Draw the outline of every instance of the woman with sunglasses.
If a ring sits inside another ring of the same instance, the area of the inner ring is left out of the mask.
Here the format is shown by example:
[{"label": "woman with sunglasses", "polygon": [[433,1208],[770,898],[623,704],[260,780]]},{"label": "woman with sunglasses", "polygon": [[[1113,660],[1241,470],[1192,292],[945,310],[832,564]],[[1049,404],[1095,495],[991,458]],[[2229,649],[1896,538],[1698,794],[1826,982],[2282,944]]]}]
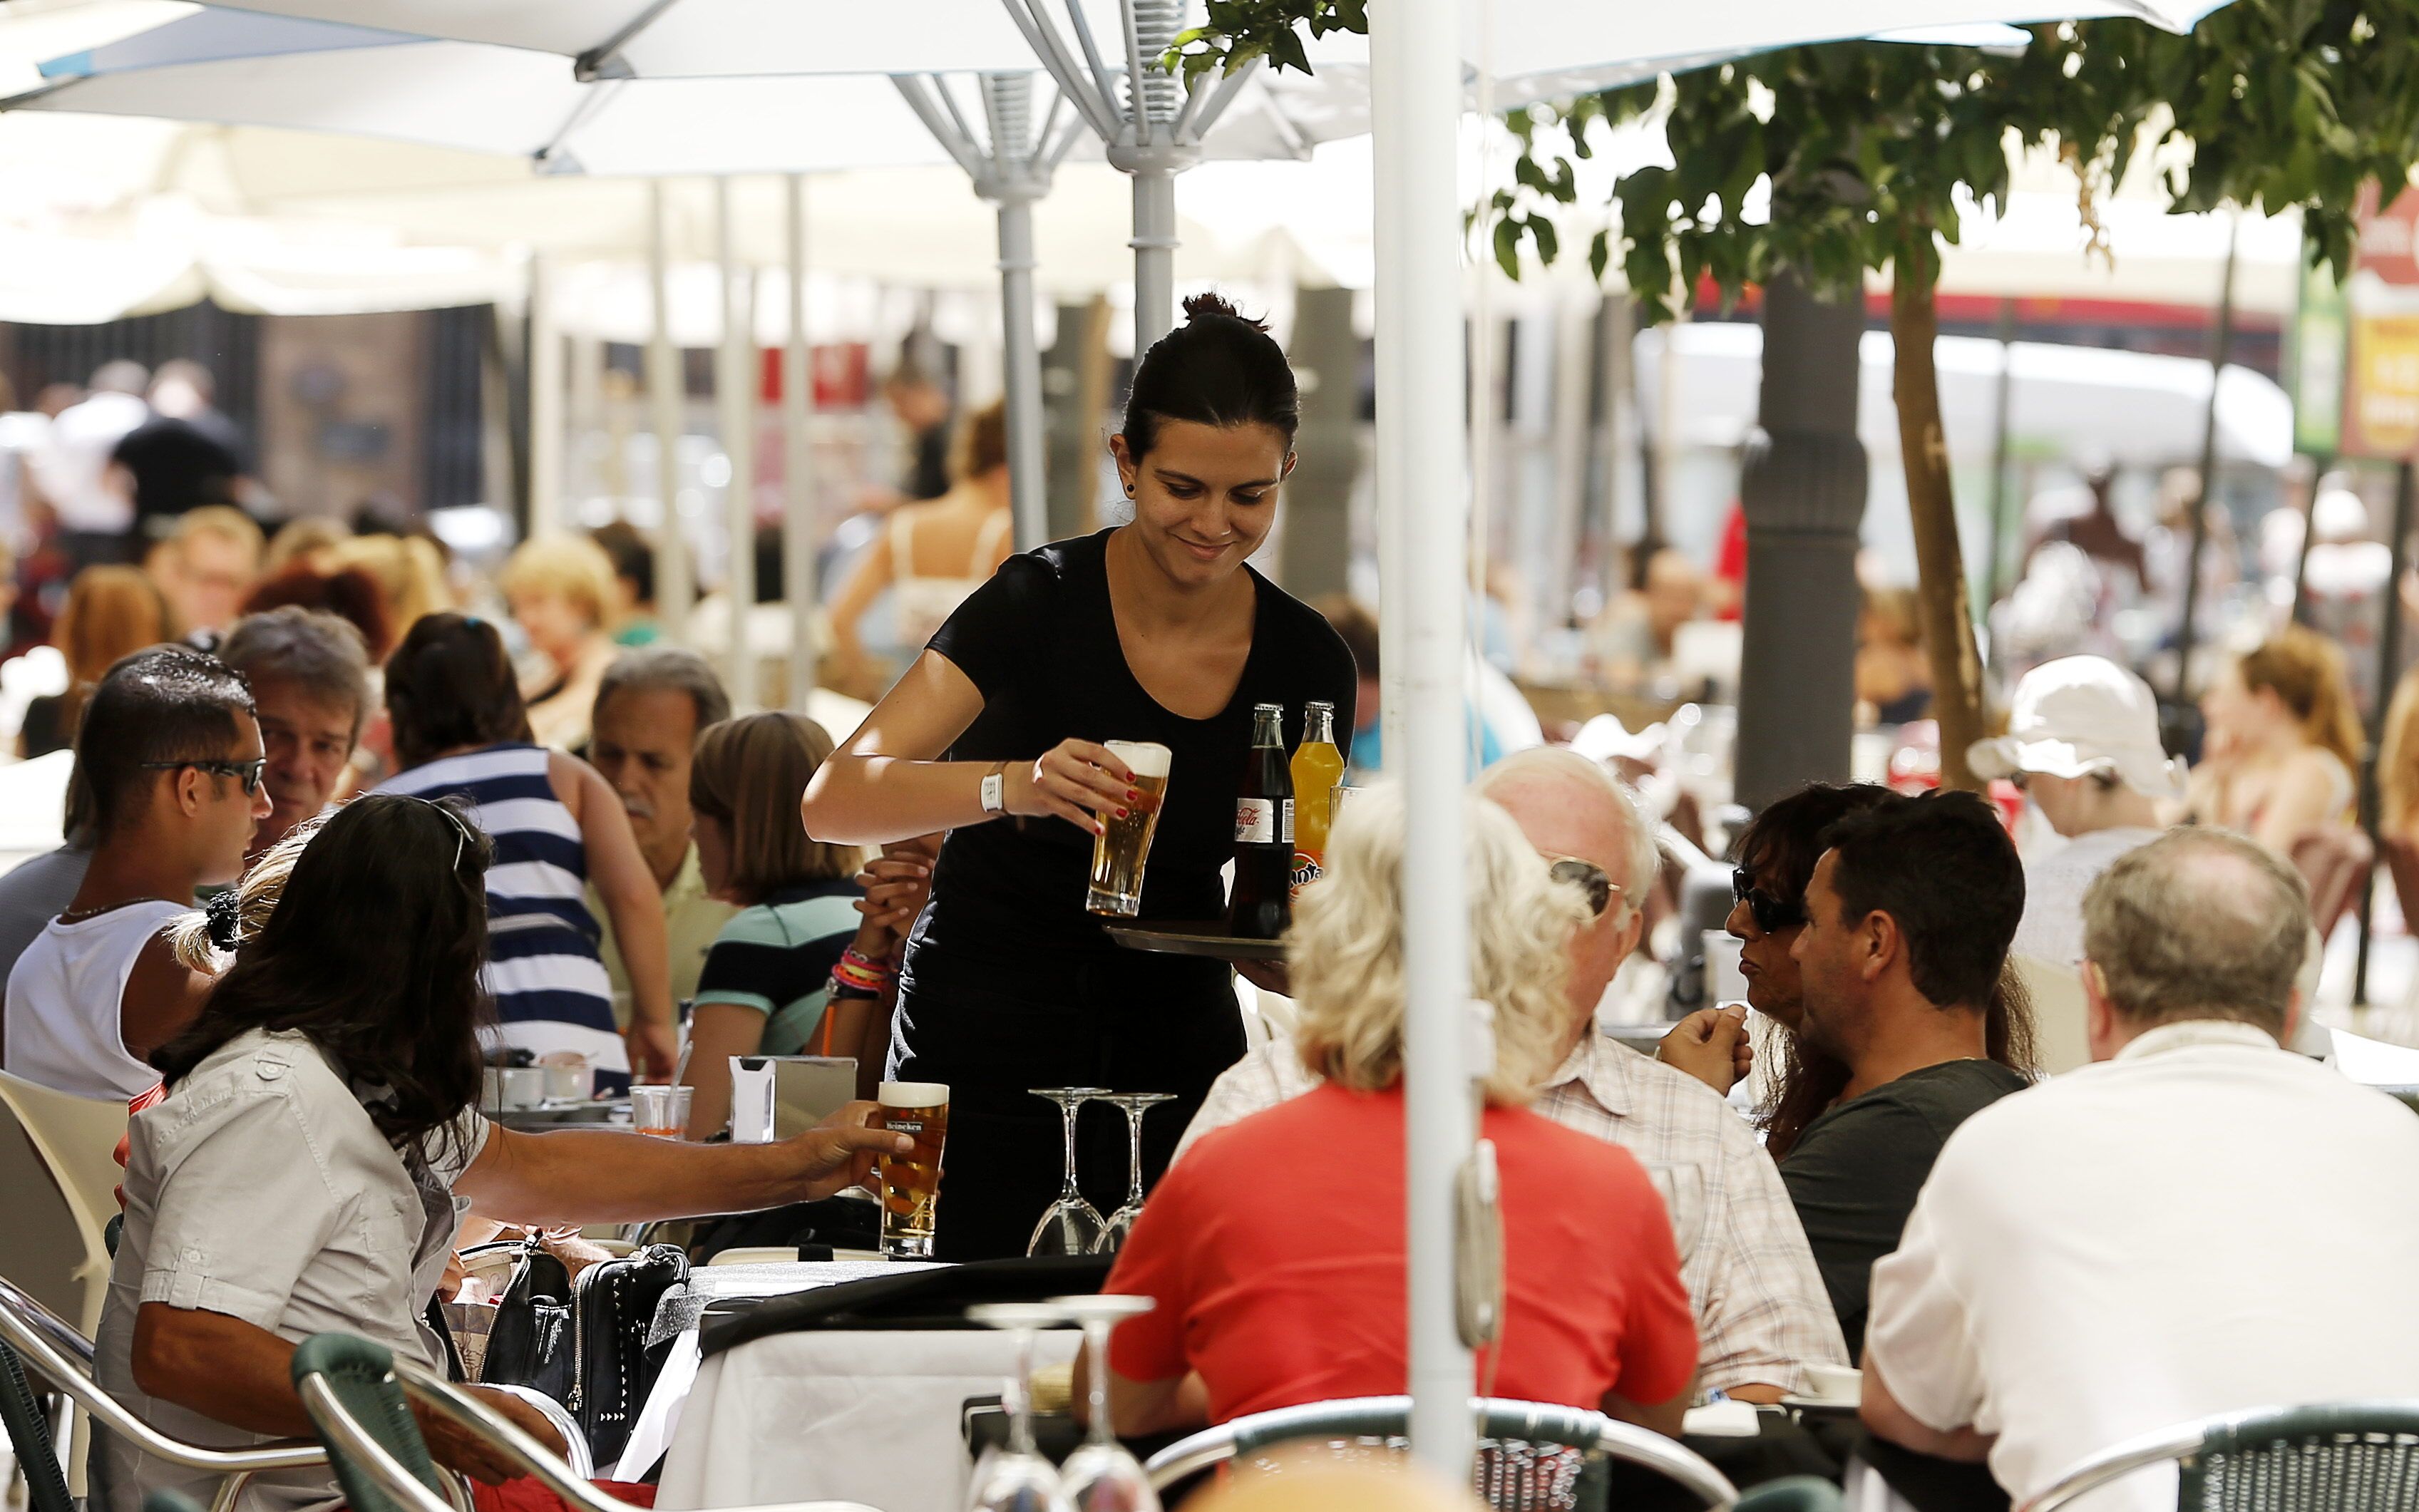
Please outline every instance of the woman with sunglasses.
[{"label": "woman with sunglasses", "polygon": [[[520,689],[497,629],[482,619],[448,612],[422,617],[387,662],[385,687],[399,772],[377,790],[414,796],[460,798],[496,844],[498,864],[487,875],[490,958],[483,980],[496,999],[499,1042],[543,1055],[568,1051],[586,1057],[602,1093],[624,1087],[636,1059],[641,1071],[669,1073],[674,1056],[666,921],[661,898],[621,801],[600,775],[583,761],[533,744]],[[598,927],[584,900],[592,881],[611,921],[631,985],[628,1049],[617,1028],[611,985],[598,950]]]},{"label": "woman with sunglasses", "polygon": [[[1873,784],[1811,784],[1763,810],[1740,838],[1733,881],[1734,903],[1726,930],[1739,940],[1749,1005],[1780,1027],[1766,1042],[1774,1057],[1757,1115],[1772,1159],[1784,1160],[1809,1125],[1837,1101],[1850,1078],[1848,1066],[1802,1041],[1799,968],[1790,950],[1807,921],[1803,899],[1831,825],[1890,796],[1888,789]],[[1747,1070],[1730,1047],[1747,1042],[1712,1032],[1718,1010],[1707,1009],[1683,1021],[1663,1042],[1658,1057],[1726,1093]],[[2033,1063],[2029,1006],[2016,979],[2004,973],[1985,1016],[1986,1049],[1992,1061],[2029,1072]]]}]

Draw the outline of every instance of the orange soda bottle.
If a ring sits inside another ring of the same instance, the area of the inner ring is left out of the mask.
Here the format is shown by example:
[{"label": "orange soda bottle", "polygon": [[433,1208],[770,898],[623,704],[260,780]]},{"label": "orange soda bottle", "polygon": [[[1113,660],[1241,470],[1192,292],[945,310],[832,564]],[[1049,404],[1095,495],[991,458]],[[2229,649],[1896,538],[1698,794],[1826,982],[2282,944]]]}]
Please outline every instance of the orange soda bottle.
[{"label": "orange soda bottle", "polygon": [[1291,758],[1290,770],[1295,796],[1295,850],[1291,887],[1295,893],[1321,873],[1333,812],[1333,792],[1343,779],[1347,764],[1333,735],[1333,705],[1326,702],[1310,702],[1306,706],[1304,736]]}]

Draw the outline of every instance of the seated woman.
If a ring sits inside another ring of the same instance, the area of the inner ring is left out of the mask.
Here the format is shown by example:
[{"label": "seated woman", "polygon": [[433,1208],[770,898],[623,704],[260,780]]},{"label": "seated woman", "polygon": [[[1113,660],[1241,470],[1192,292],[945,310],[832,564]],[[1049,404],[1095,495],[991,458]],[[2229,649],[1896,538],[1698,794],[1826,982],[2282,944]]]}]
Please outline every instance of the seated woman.
[{"label": "seated woman", "polygon": [[[876,978],[888,974],[901,933],[860,913],[857,849],[812,841],[797,819],[807,782],[835,747],[820,724],[794,713],[768,712],[711,725],[699,738],[689,777],[692,826],[706,890],[712,897],[741,906],[706,952],[690,1017],[692,1109],[690,1138],[706,1138],[728,1126],[731,1100],[730,1057],[747,1055],[881,1056],[886,1043],[869,1037]],[[834,993],[836,968],[845,980]]]},{"label": "seated woman", "polygon": [[[1295,1045],[1322,1087],[1205,1135],[1160,1180],[1102,1289],[1157,1298],[1156,1310],[1119,1325],[1110,1348],[1110,1400],[1117,1432],[1132,1435],[1179,1429],[1289,1405],[1407,1390],[1403,1060],[1403,805],[1397,789],[1378,788],[1348,808],[1332,833],[1328,873],[1299,899],[1288,952],[1301,1011]],[[1480,1131],[1498,1154],[1505,1280],[1502,1341],[1480,1364],[1501,1396],[1595,1409],[1676,1435],[1698,1353],[1695,1328],[1664,1206],[1645,1170],[1626,1149],[1562,1127],[1522,1106],[1551,1065],[1564,1019],[1567,938],[1591,914],[1579,887],[1555,880],[1509,815],[1475,797],[1467,803],[1471,995],[1494,1004],[1496,1055]]]},{"label": "seated woman", "polygon": [[[177,1440],[230,1448],[312,1432],[287,1374],[295,1345],[318,1331],[347,1330],[440,1369],[443,1345],[421,1324],[466,1208],[538,1226],[609,1222],[757,1209],[826,1195],[868,1176],[871,1153],[906,1149],[904,1138],[865,1126],[871,1106],[854,1103],[818,1129],[778,1145],[702,1147],[598,1129],[524,1135],[477,1117],[489,845],[459,806],[374,794],[335,813],[292,858],[291,877],[266,920],[241,944],[194,1025],[157,1053],[167,1094],[131,1123],[124,1230],[99,1333],[97,1376],[132,1412]],[[213,1480],[105,1435],[93,1458],[97,1508],[137,1512],[151,1490],[171,1488],[206,1502]],[[274,1512],[339,1497],[325,1469],[254,1479],[239,1512]],[[441,1419],[421,1420],[438,1460],[486,1482],[501,1478],[501,1463]],[[527,1404],[491,1393],[490,1403],[545,1440],[553,1435]]]},{"label": "seated woman", "polygon": [[2200,700],[2206,730],[2202,762],[2190,772],[2189,817],[2243,833],[2288,858],[2295,843],[2312,829],[2347,820],[2355,794],[2354,777],[2365,744],[2342,653],[2334,643],[2302,626],[2288,626],[2255,649],[2228,661]]},{"label": "seated woman", "polygon": [[[484,981],[495,999],[501,1041],[542,1055],[567,1050],[586,1057],[606,1091],[624,1086],[633,1068],[669,1074],[674,1058],[666,921],[660,894],[619,797],[586,762],[536,745],[501,638],[493,625],[480,619],[442,611],[416,622],[387,663],[385,687],[398,771],[377,791],[469,801],[473,821],[492,837],[500,863],[487,876],[489,922],[496,939]],[[597,926],[583,899],[592,880],[610,918],[633,990],[627,1048],[617,1030],[610,983],[599,953]]]}]

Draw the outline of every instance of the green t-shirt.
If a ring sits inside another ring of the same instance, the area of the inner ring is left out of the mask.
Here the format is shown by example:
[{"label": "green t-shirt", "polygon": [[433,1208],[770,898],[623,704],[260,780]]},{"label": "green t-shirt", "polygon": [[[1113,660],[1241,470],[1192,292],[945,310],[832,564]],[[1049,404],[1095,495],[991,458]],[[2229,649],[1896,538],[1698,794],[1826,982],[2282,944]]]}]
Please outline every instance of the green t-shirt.
[{"label": "green t-shirt", "polygon": [[764,1013],[767,1019],[760,1054],[796,1055],[809,1050],[826,1004],[829,975],[863,921],[854,905],[860,894],[851,882],[837,880],[780,891],[733,916],[708,949],[694,1002],[730,1004]]}]

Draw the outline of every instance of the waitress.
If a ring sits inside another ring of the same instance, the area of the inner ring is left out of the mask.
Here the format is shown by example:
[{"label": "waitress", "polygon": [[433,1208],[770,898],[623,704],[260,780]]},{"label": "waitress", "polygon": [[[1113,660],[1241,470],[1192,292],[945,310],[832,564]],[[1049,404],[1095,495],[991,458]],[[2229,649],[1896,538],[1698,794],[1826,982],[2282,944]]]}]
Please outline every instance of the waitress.
[{"label": "waitress", "polygon": [[[1288,743],[1298,741],[1306,702],[1334,703],[1339,732],[1351,730],[1356,668],[1325,619],[1245,564],[1271,531],[1298,423],[1297,384],[1276,342],[1213,294],[1185,301],[1186,323],[1152,346],[1138,367],[1114,455],[1132,522],[1009,558],[946,623],[840,754],[820,767],[802,804],[808,831],[824,842],[872,845],[947,829],[927,905],[905,947],[887,1074],[949,1085],[952,1105],[935,1253],[958,1260],[1021,1255],[1059,1184],[1063,1161],[1059,1114],[1028,1089],[1076,1086],[1176,1094],[1144,1122],[1145,1183],[1154,1182],[1210,1085],[1246,1048],[1228,968],[1218,961],[1127,951],[1085,909],[1092,843],[1104,820],[1133,800],[1130,771],[1103,748],[1108,739],[1162,743],[1172,751],[1167,791],[1146,871],[1142,919],[1218,918],[1256,702],[1284,704]],[[1121,1198],[1127,1177],[1123,1120],[1095,1108],[1078,1119],[1082,1185],[1105,1216]]]}]

